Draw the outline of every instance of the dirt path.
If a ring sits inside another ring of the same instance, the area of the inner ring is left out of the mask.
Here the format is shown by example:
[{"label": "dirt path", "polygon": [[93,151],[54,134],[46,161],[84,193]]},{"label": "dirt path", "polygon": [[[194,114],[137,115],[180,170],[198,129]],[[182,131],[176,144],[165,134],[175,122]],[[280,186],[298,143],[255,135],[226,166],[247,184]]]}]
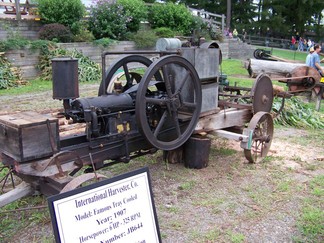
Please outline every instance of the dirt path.
[{"label": "dirt path", "polygon": [[[310,182],[316,177],[324,174],[324,131],[309,131],[291,128],[275,128],[275,134],[268,157],[264,162],[256,164],[247,164],[238,142],[212,137],[212,144],[208,167],[199,170],[186,168],[182,163],[166,165],[162,160],[162,155],[160,151],[155,154],[136,159],[127,164],[120,164],[101,171],[101,173],[111,173],[115,175],[131,171],[148,165],[151,175],[155,204],[163,242],[292,242],[296,241],[305,242],[298,227],[299,218],[306,201],[312,196],[310,192]],[[50,93],[46,92],[40,94],[15,97],[0,97],[1,113],[31,109],[42,112],[61,108],[61,101],[52,101]],[[36,224],[34,219],[30,217],[27,228],[17,229],[16,234],[10,239],[0,235],[5,242],[54,242],[50,220],[46,220],[41,224]],[[90,94],[95,95],[96,91],[95,86],[83,87]]]}]

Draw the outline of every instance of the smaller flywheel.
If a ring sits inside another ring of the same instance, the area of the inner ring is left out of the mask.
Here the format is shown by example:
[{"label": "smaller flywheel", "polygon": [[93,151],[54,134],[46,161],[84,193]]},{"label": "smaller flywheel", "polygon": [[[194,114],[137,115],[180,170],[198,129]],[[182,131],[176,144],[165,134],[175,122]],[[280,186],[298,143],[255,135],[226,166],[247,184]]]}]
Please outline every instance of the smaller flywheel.
[{"label": "smaller flywheel", "polygon": [[270,112],[272,108],[273,100],[273,87],[272,82],[269,76],[265,74],[259,74],[257,77],[251,90],[253,113],[255,114],[260,111],[266,112]]}]

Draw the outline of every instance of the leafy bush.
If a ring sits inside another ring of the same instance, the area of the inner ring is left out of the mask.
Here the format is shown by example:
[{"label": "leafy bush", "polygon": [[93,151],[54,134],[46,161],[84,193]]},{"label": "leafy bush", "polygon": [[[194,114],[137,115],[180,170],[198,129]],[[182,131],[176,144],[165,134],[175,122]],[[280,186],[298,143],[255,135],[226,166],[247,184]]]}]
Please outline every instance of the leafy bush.
[{"label": "leafy bush", "polygon": [[165,27],[161,27],[157,28],[154,30],[157,36],[160,37],[169,38],[174,37],[175,33],[174,35],[174,31],[169,28]]},{"label": "leafy bush", "polygon": [[88,23],[84,21],[80,21],[75,23],[71,26],[71,30],[74,35],[73,37],[73,41],[76,42],[90,42],[94,40],[95,38],[92,33],[88,30]]},{"label": "leafy bush", "polygon": [[38,7],[39,13],[43,22],[47,24],[58,23],[70,27],[76,22],[79,22],[83,17],[85,13],[85,8],[81,1],[82,0],[38,0]]},{"label": "leafy bush", "polygon": [[96,39],[104,38],[104,37],[113,39],[122,40],[124,39],[127,33],[127,25],[130,20],[124,13],[124,7],[120,4],[111,4],[104,0],[98,0],[96,6],[91,6],[89,20],[89,29],[93,34]]},{"label": "leafy bush", "polygon": [[112,44],[116,42],[117,41],[107,38],[100,38],[102,39],[95,40],[92,42],[96,45],[99,45],[105,47],[107,47]]},{"label": "leafy bush", "polygon": [[158,38],[158,37],[153,30],[141,30],[132,36],[132,40],[135,42],[135,46],[140,49],[143,48],[149,48],[154,47]]},{"label": "leafy bush", "polygon": [[74,58],[78,58],[78,76],[80,82],[97,82],[101,80],[101,70],[99,65],[94,62],[90,60],[90,58],[85,56],[77,50],[70,51],[65,49],[58,48],[54,45],[49,45],[47,49],[43,49],[40,58],[39,64],[38,66],[42,72],[42,78],[46,80],[52,80],[52,64],[51,60],[56,57],[64,57],[69,56]]},{"label": "leafy bush", "polygon": [[140,22],[145,19],[147,18],[147,8],[145,4],[142,0],[118,0],[117,3],[122,5],[124,14],[127,17],[128,21],[126,25],[127,28],[129,32],[137,32],[140,28]]},{"label": "leafy bush", "polygon": [[72,38],[72,34],[70,30],[68,28],[61,24],[55,23],[56,24],[51,24],[45,25],[40,29],[39,34],[39,38],[43,40],[48,40],[53,41],[67,43],[65,42],[70,42]]},{"label": "leafy bush", "polygon": [[166,27],[176,31],[180,32],[184,35],[190,35],[193,29],[193,17],[191,13],[185,6],[186,5],[169,3],[165,4],[161,4],[155,3],[157,4],[153,4],[148,14],[148,20],[151,25],[153,29],[161,27]]},{"label": "leafy bush", "polygon": [[25,39],[20,37],[21,38],[9,38],[5,40],[0,40],[0,52],[3,52],[8,50],[21,49],[28,45],[31,42]]},{"label": "leafy bush", "polygon": [[20,80],[20,72],[17,68],[13,68],[10,63],[5,56],[0,54],[0,89],[6,89],[10,87],[14,86],[17,84],[15,82]]}]

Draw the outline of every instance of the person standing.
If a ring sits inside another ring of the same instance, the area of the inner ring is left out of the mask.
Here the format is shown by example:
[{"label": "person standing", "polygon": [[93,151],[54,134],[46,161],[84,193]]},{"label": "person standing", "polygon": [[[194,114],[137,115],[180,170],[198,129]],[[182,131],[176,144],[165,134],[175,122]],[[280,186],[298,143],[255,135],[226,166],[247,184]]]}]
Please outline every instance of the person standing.
[{"label": "person standing", "polygon": [[291,45],[290,49],[295,50],[295,48],[296,40],[294,36],[292,36],[291,41]]},{"label": "person standing", "polygon": [[306,62],[305,62],[307,66],[311,66],[311,56],[314,51],[314,49],[312,46],[309,50],[309,52],[306,58]]},{"label": "person standing", "polygon": [[238,36],[238,32],[236,28],[234,28],[233,33],[233,38],[237,38]]},{"label": "person standing", "polygon": [[246,42],[247,34],[247,33],[244,28],[242,32],[243,32],[243,37],[242,35],[243,41],[244,42]]},{"label": "person standing", "polygon": [[321,51],[321,46],[319,44],[315,44],[317,45],[314,45],[314,51],[311,55],[310,62],[310,66],[314,68],[319,72],[322,77],[324,76],[324,70],[322,66],[320,64],[320,59],[319,54]]}]

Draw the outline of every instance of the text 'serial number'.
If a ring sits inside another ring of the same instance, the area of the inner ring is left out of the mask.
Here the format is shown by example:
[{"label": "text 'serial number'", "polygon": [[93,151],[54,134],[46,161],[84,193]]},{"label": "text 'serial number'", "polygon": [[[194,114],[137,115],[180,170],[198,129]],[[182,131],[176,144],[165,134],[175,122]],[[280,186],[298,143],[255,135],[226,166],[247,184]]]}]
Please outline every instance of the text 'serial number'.
[{"label": "text 'serial number'", "polygon": [[139,223],[139,224],[132,226],[128,228],[128,232],[127,233],[129,234],[143,227],[143,223]]}]

